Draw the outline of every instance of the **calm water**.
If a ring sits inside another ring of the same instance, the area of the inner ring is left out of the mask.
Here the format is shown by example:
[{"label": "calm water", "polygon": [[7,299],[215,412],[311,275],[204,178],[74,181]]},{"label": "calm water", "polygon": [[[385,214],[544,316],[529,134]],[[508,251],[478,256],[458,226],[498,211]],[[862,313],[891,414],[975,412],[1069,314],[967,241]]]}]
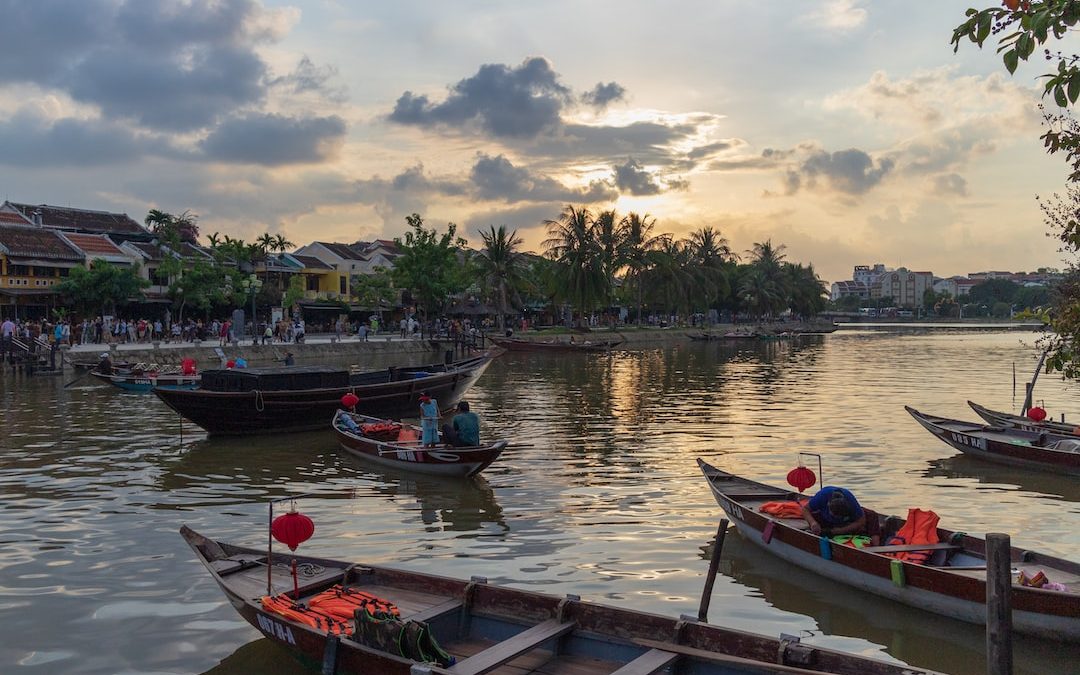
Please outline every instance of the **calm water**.
[{"label": "calm water", "polygon": [[[800,449],[824,454],[826,482],[848,486],[877,511],[902,514],[916,506],[935,509],[946,527],[974,532],[1009,531],[1016,544],[1080,560],[1080,479],[1003,468],[963,458],[919,427],[902,409],[904,404],[949,416],[973,418],[964,401],[970,398],[996,408],[1015,409],[1013,367],[1021,397],[1037,356],[1031,333],[853,330],[784,344],[736,345],[688,342],[595,355],[505,355],[494,363],[469,396],[488,434],[525,440],[474,483],[420,479],[370,469],[338,451],[330,433],[211,441],[186,424],[181,445],[179,420],[154,398],[83,383],[65,389],[59,378],[0,378],[0,616],[0,671],[24,673],[224,673],[291,672],[294,664],[237,616],[176,534],[184,522],[210,535],[259,546],[265,541],[266,498],[310,492],[298,505],[316,521],[316,535],[301,551],[463,577],[478,574],[500,583],[674,615],[696,612],[719,512],[693,460],[699,456],[747,477],[782,485]],[[795,633],[817,644],[960,674],[983,672],[980,629],[884,601],[793,570],[733,534],[728,537],[709,616],[714,623],[768,634]],[[1017,673],[1074,673],[1080,649],[1017,638]],[[1052,413],[1080,414],[1077,386],[1043,375],[1036,392]]]}]

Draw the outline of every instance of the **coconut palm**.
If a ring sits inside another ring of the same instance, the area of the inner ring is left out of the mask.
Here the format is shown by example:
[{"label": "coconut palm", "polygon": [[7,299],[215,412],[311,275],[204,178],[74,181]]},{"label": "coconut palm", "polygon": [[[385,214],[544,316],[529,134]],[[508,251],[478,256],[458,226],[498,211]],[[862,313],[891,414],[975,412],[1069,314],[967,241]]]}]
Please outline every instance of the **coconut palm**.
[{"label": "coconut palm", "polygon": [[295,244],[287,239],[284,235],[279,233],[275,236],[272,250],[284,253],[295,246]]},{"label": "coconut palm", "polygon": [[692,253],[693,261],[699,268],[702,277],[701,296],[705,306],[710,307],[729,296],[731,289],[732,264],[738,257],[730,248],[727,239],[723,237],[719,231],[709,225],[692,232],[687,243]]},{"label": "coconut palm", "polygon": [[484,247],[475,261],[488,286],[496,291],[498,299],[498,327],[501,332],[505,330],[505,318],[508,308],[508,296],[515,293],[521,282],[521,272],[522,258],[518,249],[524,241],[517,236],[516,230],[507,234],[506,225],[500,225],[497,229],[491,224],[489,231],[480,231]]},{"label": "coconut palm", "polygon": [[276,240],[274,236],[268,233],[264,233],[256,239],[255,245],[260,248],[263,254],[272,251]]},{"label": "coconut palm", "polygon": [[812,263],[805,266],[801,264],[787,264],[786,269],[788,275],[790,292],[790,310],[802,316],[811,316],[820,312],[825,308],[828,295],[824,282],[819,278]]},{"label": "coconut palm", "polygon": [[219,232],[216,231],[207,236],[208,246],[212,249],[217,249],[221,244],[221,238]]},{"label": "coconut palm", "polygon": [[557,219],[543,221],[548,229],[548,238],[543,243],[546,256],[559,264],[556,270],[558,296],[584,315],[593,310],[599,301],[607,297],[606,278],[600,263],[600,248],[595,238],[591,215],[585,207],[577,208],[568,204]]},{"label": "coconut palm", "polygon": [[646,273],[659,263],[659,253],[671,238],[668,234],[652,235],[656,221],[648,214],[641,215],[631,212],[623,220],[624,243],[622,256],[627,268],[626,280],[633,284],[636,297],[638,326],[642,325],[642,311]]},{"label": "coconut palm", "polygon": [[742,305],[756,318],[761,318],[772,315],[786,300],[781,286],[761,268],[751,267],[743,278],[739,290],[739,295]]},{"label": "coconut palm", "polygon": [[605,304],[610,308],[614,303],[615,276],[618,271],[625,266],[625,222],[619,219],[615,210],[611,209],[598,213],[591,224],[598,251],[598,260],[605,282],[606,289]]}]

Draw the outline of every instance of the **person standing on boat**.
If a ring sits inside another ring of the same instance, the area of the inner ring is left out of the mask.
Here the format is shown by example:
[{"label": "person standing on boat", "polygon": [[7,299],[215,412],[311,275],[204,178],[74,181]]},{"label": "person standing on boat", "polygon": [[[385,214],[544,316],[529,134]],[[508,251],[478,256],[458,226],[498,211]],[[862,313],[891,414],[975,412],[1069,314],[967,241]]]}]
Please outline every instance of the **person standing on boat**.
[{"label": "person standing on boat", "polygon": [[878,520],[877,515],[861,506],[853,494],[848,489],[826,485],[802,506],[802,513],[812,533],[826,536],[841,535],[865,535],[871,537],[871,545],[877,545],[879,541]]},{"label": "person standing on boat", "polygon": [[474,413],[470,412],[470,407],[467,401],[460,401],[457,406],[458,413],[453,418],[451,424],[443,425],[442,430],[444,442],[457,447],[470,446],[479,446],[479,417]]},{"label": "person standing on boat", "polygon": [[422,392],[420,396],[420,403],[422,438],[422,444],[426,447],[434,447],[439,441],[439,429],[438,425],[439,421],[440,413],[437,401],[431,397],[426,392]]}]

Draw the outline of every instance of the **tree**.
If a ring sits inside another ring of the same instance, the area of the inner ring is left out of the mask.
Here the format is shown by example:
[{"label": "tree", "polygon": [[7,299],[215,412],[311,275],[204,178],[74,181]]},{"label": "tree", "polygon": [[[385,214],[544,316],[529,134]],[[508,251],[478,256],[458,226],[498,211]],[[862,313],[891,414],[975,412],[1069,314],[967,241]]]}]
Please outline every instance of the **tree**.
[{"label": "tree", "polygon": [[359,275],[355,277],[351,286],[352,295],[360,305],[366,308],[372,308],[381,313],[384,307],[389,307],[395,302],[397,295],[391,274],[387,268],[377,266],[372,273]]},{"label": "tree", "polygon": [[730,248],[727,239],[722,236],[720,231],[710,226],[706,226],[691,233],[688,243],[695,262],[700,268],[704,283],[701,288],[704,305],[711,308],[731,294],[730,278],[732,265],[737,258]]},{"label": "tree", "polygon": [[141,278],[137,267],[126,268],[113,265],[103,260],[98,259],[91,262],[90,268],[79,267],[73,268],[67,278],[55,286],[55,290],[68,302],[74,305],[83,313],[108,314],[115,314],[117,305],[125,303],[138,297],[142,288],[149,286],[149,281]]},{"label": "tree", "polygon": [[197,223],[198,216],[186,210],[178,216],[156,209],[151,209],[143,221],[161,242],[175,249],[183,242],[196,244],[199,236],[199,229]]},{"label": "tree", "polygon": [[293,242],[288,240],[284,235],[279,233],[280,234],[275,235],[271,250],[284,253],[295,246]]},{"label": "tree", "polygon": [[543,243],[546,256],[558,264],[555,271],[557,298],[568,303],[584,316],[594,310],[600,301],[609,297],[606,272],[601,263],[601,248],[596,239],[591,214],[585,207],[577,208],[568,204],[557,219],[543,221],[548,229],[548,238]]},{"label": "tree", "polygon": [[623,256],[627,269],[626,279],[633,284],[636,300],[637,311],[636,315],[638,326],[642,325],[642,309],[644,296],[645,276],[661,262],[661,252],[664,246],[671,238],[668,234],[652,235],[656,222],[649,214],[641,215],[631,212],[624,219],[624,251]]},{"label": "tree", "polygon": [[238,287],[235,270],[224,268],[212,263],[196,260],[189,266],[183,269],[174,277],[170,278],[169,295],[173,303],[173,308],[176,312],[176,320],[182,322],[185,309],[190,307],[205,314],[214,306],[232,301],[235,291]]},{"label": "tree", "polygon": [[459,261],[459,253],[467,242],[456,234],[456,224],[448,223],[446,231],[440,235],[435,229],[425,229],[422,217],[415,213],[405,218],[411,230],[402,238],[395,238],[395,242],[401,251],[401,255],[395,262],[392,277],[398,286],[409,290],[417,301],[420,310],[426,316],[432,312],[441,312],[450,296],[463,290],[467,284],[464,267]]},{"label": "tree", "polygon": [[823,281],[819,278],[812,264],[805,265],[799,264],[786,264],[786,268],[788,279],[789,296],[787,305],[792,311],[801,316],[806,317],[815,315],[822,311],[826,306],[828,294]]},{"label": "tree", "polygon": [[505,225],[500,225],[497,230],[492,224],[488,232],[481,232],[484,247],[475,261],[489,288],[494,290],[498,298],[498,328],[501,333],[505,328],[505,317],[508,307],[508,297],[514,293],[521,282],[521,255],[518,249],[524,241],[517,236],[516,230],[508,234]]}]

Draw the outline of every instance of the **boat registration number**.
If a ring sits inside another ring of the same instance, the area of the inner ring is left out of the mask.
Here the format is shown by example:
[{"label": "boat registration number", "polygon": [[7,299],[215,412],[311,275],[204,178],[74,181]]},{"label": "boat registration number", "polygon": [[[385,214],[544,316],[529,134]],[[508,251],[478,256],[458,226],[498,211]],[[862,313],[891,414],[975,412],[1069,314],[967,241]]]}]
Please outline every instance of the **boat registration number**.
[{"label": "boat registration number", "polygon": [[978,438],[955,433],[951,434],[953,441],[959,444],[975,448],[982,450],[986,450],[986,440],[982,438]]},{"label": "boat registration number", "polygon": [[294,636],[289,627],[275,620],[261,614],[257,614],[257,619],[260,629],[269,636],[288,643],[292,645],[297,645]]}]

